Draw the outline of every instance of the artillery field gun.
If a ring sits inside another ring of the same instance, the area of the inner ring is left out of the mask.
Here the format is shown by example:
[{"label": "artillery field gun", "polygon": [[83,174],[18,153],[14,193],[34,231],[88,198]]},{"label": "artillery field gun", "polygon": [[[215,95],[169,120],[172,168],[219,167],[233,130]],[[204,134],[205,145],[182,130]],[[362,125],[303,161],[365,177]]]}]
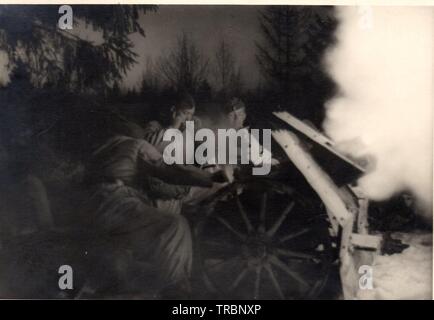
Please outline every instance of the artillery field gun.
[{"label": "artillery field gun", "polygon": [[[205,216],[195,227],[196,256],[206,288],[218,298],[259,299],[309,299],[321,297],[321,293],[329,279],[332,268],[338,263],[344,299],[353,299],[358,295],[361,266],[371,266],[381,244],[381,237],[369,234],[367,220],[368,201],[360,190],[352,184],[365,170],[355,162],[339,153],[334,147],[334,142],[310,126],[285,112],[273,113],[280,123],[278,127],[283,129],[273,130],[272,135],[287,156],[287,162],[282,162],[279,167],[267,176],[241,180],[215,195],[215,200],[226,197],[229,192],[233,194],[232,200],[208,208]],[[240,185],[244,191],[240,194],[235,191]]]}]

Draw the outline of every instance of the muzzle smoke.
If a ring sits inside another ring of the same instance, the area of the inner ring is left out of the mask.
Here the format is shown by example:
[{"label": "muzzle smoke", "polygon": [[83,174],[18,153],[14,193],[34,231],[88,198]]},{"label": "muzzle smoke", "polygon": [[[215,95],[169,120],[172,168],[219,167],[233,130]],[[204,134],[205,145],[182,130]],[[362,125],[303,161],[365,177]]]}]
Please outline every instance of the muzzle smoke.
[{"label": "muzzle smoke", "polygon": [[430,7],[367,7],[363,9],[356,7],[340,7],[338,11],[340,26],[337,31],[337,45],[327,54],[326,61],[329,72],[337,83],[340,91],[338,95],[327,104],[327,112],[324,128],[328,135],[337,142],[341,151],[356,157],[366,156],[373,160],[367,174],[357,181],[371,199],[384,200],[398,192],[409,191],[414,195],[426,216],[432,215],[432,175],[433,153],[432,149],[433,65],[433,13]]}]

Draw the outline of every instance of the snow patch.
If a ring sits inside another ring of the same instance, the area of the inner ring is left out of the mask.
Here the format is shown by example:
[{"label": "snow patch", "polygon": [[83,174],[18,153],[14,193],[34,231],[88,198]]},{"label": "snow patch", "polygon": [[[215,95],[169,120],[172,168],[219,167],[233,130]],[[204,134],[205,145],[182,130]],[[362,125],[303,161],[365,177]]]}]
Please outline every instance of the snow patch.
[{"label": "snow patch", "polygon": [[373,274],[374,290],[359,290],[358,299],[401,300],[408,299],[412,300],[421,299],[432,299],[432,289],[433,285],[432,274],[433,255],[432,240],[432,233],[426,233],[419,232],[411,234],[403,233],[396,233],[392,234],[393,238],[402,240],[405,243],[411,246],[399,254],[377,256],[373,268]]}]

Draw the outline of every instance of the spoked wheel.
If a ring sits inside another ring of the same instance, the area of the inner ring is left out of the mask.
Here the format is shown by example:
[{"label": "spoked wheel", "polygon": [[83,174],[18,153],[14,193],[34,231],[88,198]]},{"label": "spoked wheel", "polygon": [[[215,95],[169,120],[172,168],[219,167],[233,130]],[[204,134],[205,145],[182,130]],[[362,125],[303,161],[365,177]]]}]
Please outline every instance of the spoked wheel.
[{"label": "spoked wheel", "polygon": [[244,192],[230,201],[218,204],[198,226],[196,233],[200,260],[204,281],[208,289],[219,298],[232,299],[311,299],[318,296],[326,283],[332,267],[334,253],[325,214],[319,202],[304,198],[288,188],[280,188],[276,183],[251,183],[244,187]]}]

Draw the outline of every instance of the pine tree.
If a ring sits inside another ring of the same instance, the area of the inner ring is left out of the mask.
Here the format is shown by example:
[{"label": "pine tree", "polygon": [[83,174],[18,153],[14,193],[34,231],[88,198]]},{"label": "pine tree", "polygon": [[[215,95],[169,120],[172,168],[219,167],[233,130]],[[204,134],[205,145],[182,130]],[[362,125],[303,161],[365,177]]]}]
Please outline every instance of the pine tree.
[{"label": "pine tree", "polygon": [[333,43],[335,30],[337,23],[333,7],[313,6],[270,6],[260,14],[260,24],[263,37],[263,41],[257,44],[257,59],[263,73],[269,84],[268,87],[272,88],[272,92],[277,98],[273,103],[279,104],[286,109],[300,117],[309,119],[318,124],[322,119],[323,114],[322,105],[333,90],[333,83],[327,76],[323,69],[322,58],[327,47]]},{"label": "pine tree", "polygon": [[207,77],[207,73],[209,65],[209,60],[205,57],[204,57],[191,37],[185,33],[183,33],[177,40],[177,42],[168,55],[161,58],[159,62],[159,69],[166,83],[175,91],[187,91],[193,94],[195,94],[201,84]]},{"label": "pine tree", "polygon": [[152,57],[146,57],[146,65],[144,70],[142,76],[139,88],[139,94],[141,94],[143,98],[151,99],[156,98],[160,91],[160,79],[159,79],[155,64],[151,58]]},{"label": "pine tree", "polygon": [[74,92],[87,92],[94,90],[105,92],[115,81],[119,81],[125,73],[136,61],[137,56],[133,50],[133,44],[127,35],[137,32],[144,36],[144,31],[139,22],[140,13],[144,13],[157,8],[153,6],[140,6],[82,5],[72,6],[73,12],[74,24],[83,23],[102,36],[102,43],[94,43],[78,36],[69,30],[63,30],[58,27],[58,21],[60,17],[58,11],[59,7],[52,5],[2,5],[0,9],[0,50],[6,51],[11,65],[22,63],[30,74],[32,82],[36,87],[49,86],[62,87]]},{"label": "pine tree", "polygon": [[219,96],[223,98],[227,98],[231,96],[238,96],[242,94],[243,84],[241,70],[235,58],[231,47],[227,43],[224,39],[219,43],[214,59],[215,64],[214,71],[214,75],[217,88],[217,92]]}]

